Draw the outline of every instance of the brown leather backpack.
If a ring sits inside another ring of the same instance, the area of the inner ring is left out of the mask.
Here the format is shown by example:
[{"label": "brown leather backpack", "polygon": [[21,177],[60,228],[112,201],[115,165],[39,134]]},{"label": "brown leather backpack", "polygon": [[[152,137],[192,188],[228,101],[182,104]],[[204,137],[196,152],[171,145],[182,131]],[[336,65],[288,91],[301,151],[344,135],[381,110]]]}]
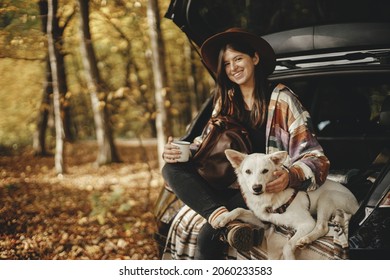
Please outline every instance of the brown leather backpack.
[{"label": "brown leather backpack", "polygon": [[233,185],[237,179],[236,175],[233,168],[224,153],[226,149],[233,149],[244,153],[248,153],[252,152],[252,146],[247,129],[237,121],[231,117],[227,116],[218,116],[210,119],[203,132],[203,140],[193,157],[193,161],[200,175],[213,187],[217,189],[225,188]]}]

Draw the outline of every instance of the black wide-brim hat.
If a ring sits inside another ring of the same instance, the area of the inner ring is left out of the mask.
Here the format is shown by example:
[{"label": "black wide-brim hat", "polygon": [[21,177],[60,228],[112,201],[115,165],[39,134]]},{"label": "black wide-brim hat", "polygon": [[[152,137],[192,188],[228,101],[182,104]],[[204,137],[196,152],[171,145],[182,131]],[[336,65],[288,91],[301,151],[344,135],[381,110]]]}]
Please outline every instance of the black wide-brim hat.
[{"label": "black wide-brim hat", "polygon": [[223,32],[215,34],[209,38],[202,44],[201,49],[201,55],[204,62],[209,69],[215,73],[217,72],[218,64],[218,60],[220,49],[227,44],[236,42],[241,43],[246,43],[253,47],[257,51],[260,58],[260,64],[262,65],[264,73],[267,75],[271,74],[274,70],[276,65],[276,59],[275,54],[273,49],[268,42],[259,36],[248,32],[243,29],[239,28],[230,28]]}]

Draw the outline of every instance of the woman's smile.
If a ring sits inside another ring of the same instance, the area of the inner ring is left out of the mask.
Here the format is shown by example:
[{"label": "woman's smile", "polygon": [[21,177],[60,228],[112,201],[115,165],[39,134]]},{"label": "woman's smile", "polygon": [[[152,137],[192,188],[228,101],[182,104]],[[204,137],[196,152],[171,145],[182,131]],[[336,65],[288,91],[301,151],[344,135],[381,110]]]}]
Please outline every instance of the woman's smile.
[{"label": "woman's smile", "polygon": [[236,79],[241,77],[243,73],[243,71],[237,71],[239,72],[232,73],[234,77],[235,79],[236,77]]},{"label": "woman's smile", "polygon": [[248,55],[231,49],[227,49],[224,54],[224,60],[225,70],[228,77],[231,81],[236,83],[241,86],[244,85],[253,84],[254,80],[254,72],[255,64],[253,59]]}]

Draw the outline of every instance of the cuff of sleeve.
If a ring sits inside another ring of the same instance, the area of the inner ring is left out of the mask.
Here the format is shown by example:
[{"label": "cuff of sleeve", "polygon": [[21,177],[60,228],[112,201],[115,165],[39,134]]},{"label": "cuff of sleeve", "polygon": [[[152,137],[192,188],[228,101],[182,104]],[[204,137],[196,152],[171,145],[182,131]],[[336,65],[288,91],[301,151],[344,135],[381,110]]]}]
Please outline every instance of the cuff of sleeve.
[{"label": "cuff of sleeve", "polygon": [[215,219],[221,214],[227,212],[228,212],[227,208],[223,206],[220,207],[213,211],[211,215],[208,218],[208,223],[211,224],[212,224]]},{"label": "cuff of sleeve", "polygon": [[299,172],[297,168],[293,166],[289,168],[289,187],[296,188],[298,188],[301,183],[300,179],[299,178]]}]

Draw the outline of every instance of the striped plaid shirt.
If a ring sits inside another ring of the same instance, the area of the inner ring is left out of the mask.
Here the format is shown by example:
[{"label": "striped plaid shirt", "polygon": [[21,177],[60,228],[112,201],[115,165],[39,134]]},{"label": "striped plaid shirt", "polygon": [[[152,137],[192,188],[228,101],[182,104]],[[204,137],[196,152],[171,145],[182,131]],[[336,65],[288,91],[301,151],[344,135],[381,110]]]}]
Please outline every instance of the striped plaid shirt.
[{"label": "striped plaid shirt", "polygon": [[266,152],[271,153],[282,150],[288,152],[289,156],[290,183],[289,186],[302,190],[313,190],[324,183],[328,174],[330,164],[328,158],[324,155],[323,150],[316,138],[309,113],[304,108],[294,93],[289,88],[282,84],[278,84],[272,92],[268,112],[268,117],[266,127]]}]

